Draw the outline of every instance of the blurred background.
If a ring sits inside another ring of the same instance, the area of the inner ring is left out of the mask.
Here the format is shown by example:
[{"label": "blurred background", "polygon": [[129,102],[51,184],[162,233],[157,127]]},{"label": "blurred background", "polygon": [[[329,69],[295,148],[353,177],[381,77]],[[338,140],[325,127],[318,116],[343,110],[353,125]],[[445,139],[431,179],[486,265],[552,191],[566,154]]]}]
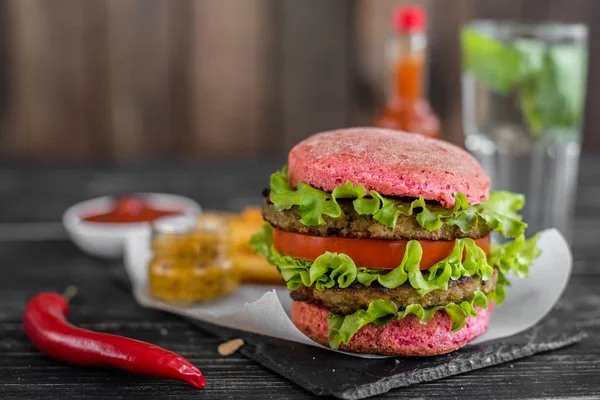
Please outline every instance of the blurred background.
[{"label": "blurred background", "polygon": [[[314,132],[339,127],[370,124],[385,100],[384,42],[391,32],[390,16],[395,6],[410,2],[383,0],[55,0],[0,0],[0,158],[3,162],[58,161],[94,162],[171,160],[223,157],[282,156],[298,141]],[[473,18],[511,19],[522,22],[552,20],[588,23],[590,56],[583,151],[600,151],[600,112],[600,78],[594,73],[599,63],[600,30],[590,22],[600,19],[600,0],[410,0],[425,7],[428,16],[429,100],[440,119],[444,139],[463,145],[464,137],[461,125],[461,77],[459,27]]]}]

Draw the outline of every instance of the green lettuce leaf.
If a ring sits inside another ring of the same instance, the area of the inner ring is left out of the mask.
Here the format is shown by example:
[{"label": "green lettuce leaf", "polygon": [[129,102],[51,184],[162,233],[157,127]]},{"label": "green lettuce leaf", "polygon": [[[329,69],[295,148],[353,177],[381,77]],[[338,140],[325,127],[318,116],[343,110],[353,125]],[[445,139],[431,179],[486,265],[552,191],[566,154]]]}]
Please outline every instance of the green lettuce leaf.
[{"label": "green lettuce leaf", "polygon": [[497,283],[496,288],[492,293],[488,293],[488,300],[493,302],[498,305],[502,303],[506,296],[506,286],[510,286],[510,281],[506,277],[502,271],[498,271],[498,279]]},{"label": "green lettuce leaf", "polygon": [[372,198],[380,200],[380,206],[379,210],[372,214],[374,219],[383,225],[390,227],[395,227],[398,219],[400,215],[404,215],[408,216],[413,215],[416,209],[422,210],[416,214],[416,221],[423,227],[431,231],[436,230],[442,227],[443,223],[441,219],[442,214],[438,212],[432,212],[428,207],[425,200],[422,196],[409,203],[399,200],[386,198],[374,191],[370,191]]},{"label": "green lettuce leaf", "polygon": [[479,217],[478,209],[474,206],[470,206],[465,194],[458,191],[455,195],[455,205],[448,213],[444,215],[444,220],[447,225],[454,225],[459,227],[463,232],[467,232],[473,229],[477,225]]},{"label": "green lettuce leaf", "polygon": [[503,302],[506,295],[506,286],[510,286],[510,282],[506,275],[512,273],[523,279],[529,275],[529,268],[537,257],[541,254],[541,250],[537,247],[537,242],[539,238],[539,233],[528,239],[521,233],[514,241],[501,244],[494,244],[491,248],[491,254],[488,262],[498,268],[499,272],[497,285],[495,291],[488,295],[488,298],[498,304]]},{"label": "green lettuce leaf", "polygon": [[286,256],[281,257],[277,259],[276,264],[287,284],[288,290],[294,290],[303,285],[308,286],[314,285],[320,291],[336,286],[343,288],[347,287],[355,281],[357,271],[351,258],[344,254],[339,254],[327,252],[320,256],[312,263],[302,260]]},{"label": "green lettuce leaf", "polygon": [[275,259],[272,250],[272,242],[273,244],[272,235],[272,227],[269,223],[264,223],[258,231],[250,238],[249,243],[253,251],[258,254],[266,258],[269,263],[274,265],[276,260]]},{"label": "green lettuce leaf", "polygon": [[525,200],[523,195],[504,191],[496,191],[490,193],[488,200],[485,200],[476,205],[480,216],[484,219],[491,228],[506,237],[516,237],[522,234],[527,226],[522,220],[522,216],[516,212],[524,206]]},{"label": "green lettuce leaf", "polygon": [[292,188],[287,177],[287,168],[283,167],[282,171],[278,171],[271,175],[270,185],[271,189],[270,200],[277,211],[287,210],[297,206],[296,212],[301,217],[300,222],[308,226],[317,226],[326,224],[322,216],[325,215],[336,218],[342,215],[337,199],[354,199],[353,205],[357,213],[361,215],[372,215],[375,220],[388,227],[395,227],[399,215],[412,215],[415,210],[420,210],[416,215],[417,220],[421,226],[429,230],[439,229],[443,224],[441,219],[469,206],[463,193],[456,194],[457,201],[453,209],[438,207],[433,211],[422,196],[411,202],[387,198],[374,191],[369,192],[361,185],[354,185],[348,181],[343,185],[335,188],[331,194],[299,182],[297,189]]},{"label": "green lettuce leaf", "polygon": [[270,199],[276,210],[281,211],[297,206],[297,214],[301,217],[300,222],[307,226],[317,226],[326,224],[322,216],[325,215],[335,218],[340,217],[342,212],[337,201],[338,198],[363,198],[366,194],[366,189],[360,185],[353,185],[349,181],[339,187],[335,188],[332,194],[313,188],[301,182],[298,185],[297,189],[292,188],[287,177],[287,167],[284,167],[282,171],[271,174],[270,184],[271,190]]},{"label": "green lettuce leaf", "polygon": [[353,207],[358,214],[372,216],[374,220],[387,227],[394,228],[401,215],[410,216],[414,214],[419,225],[430,232],[439,229],[445,224],[457,226],[462,232],[468,232],[482,220],[492,229],[497,231],[506,237],[516,237],[523,233],[527,225],[522,220],[521,216],[516,212],[524,206],[524,199],[522,195],[501,191],[491,193],[490,198],[475,205],[470,205],[464,193],[455,192],[455,205],[449,209],[436,204],[427,203],[422,196],[412,201],[395,198],[387,198],[374,191],[369,192],[361,185],[354,185],[348,181],[341,186],[335,188],[331,194],[299,182],[297,189],[292,188],[288,180],[286,167],[271,176],[271,190],[270,199],[275,209],[279,211],[295,208],[295,212],[300,216],[300,222],[307,226],[320,226],[325,224],[324,214],[334,219],[343,215],[337,199],[353,199]]},{"label": "green lettuce leaf", "polygon": [[329,333],[328,337],[330,347],[336,349],[343,343],[348,343],[357,331],[369,323],[374,323],[378,326],[383,326],[397,319],[402,319],[409,315],[415,315],[423,325],[429,322],[436,312],[444,310],[450,316],[452,323],[452,332],[458,331],[465,326],[468,316],[477,316],[476,306],[486,309],[488,305],[488,296],[480,291],[476,291],[471,301],[466,301],[428,308],[424,308],[418,304],[412,304],[403,310],[398,310],[394,303],[384,300],[376,300],[370,303],[366,310],[362,309],[346,316],[331,314],[328,321]]},{"label": "green lettuce leaf", "polygon": [[505,274],[512,272],[521,278],[526,278],[529,274],[529,268],[533,261],[542,253],[537,245],[539,234],[537,234],[526,240],[524,235],[518,236],[515,240],[505,243],[492,245],[490,259],[490,263],[498,267],[499,270]]},{"label": "green lettuce leaf", "polygon": [[489,279],[493,272],[493,267],[488,263],[486,253],[475,244],[474,240],[469,238],[456,239],[452,253],[443,260],[437,263],[426,271],[420,271],[420,264],[422,257],[422,249],[420,243],[415,240],[409,241],[401,264],[393,270],[380,270],[357,267],[353,260],[345,254],[327,252],[317,258],[312,262],[280,254],[272,244],[272,226],[266,224],[251,240],[253,248],[258,249],[263,256],[268,248],[266,258],[272,264],[277,266],[287,284],[288,290],[294,290],[302,286],[314,286],[321,291],[334,286],[344,288],[356,282],[369,286],[376,281],[384,287],[390,289],[396,288],[407,282],[422,296],[434,290],[447,290],[449,281],[470,276],[482,276],[484,280]]},{"label": "green lettuce leaf", "polygon": [[369,306],[367,310],[358,310],[352,314],[344,316],[342,315],[330,314],[328,321],[329,334],[328,335],[330,348],[337,349],[341,343],[348,343],[354,334],[364,326],[370,323],[374,323],[379,326],[383,326],[397,318],[398,312],[396,305],[392,302],[384,300],[374,300]]},{"label": "green lettuce leaf", "polygon": [[261,228],[250,238],[249,243],[253,251],[258,254],[266,258],[270,257],[270,248],[272,244],[272,225],[266,223],[261,226]]}]

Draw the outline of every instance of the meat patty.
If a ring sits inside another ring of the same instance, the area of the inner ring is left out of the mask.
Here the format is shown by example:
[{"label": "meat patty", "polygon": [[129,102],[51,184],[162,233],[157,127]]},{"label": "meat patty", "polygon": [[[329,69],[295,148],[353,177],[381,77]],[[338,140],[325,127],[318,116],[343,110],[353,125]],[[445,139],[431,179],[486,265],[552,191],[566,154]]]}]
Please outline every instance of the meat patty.
[{"label": "meat patty", "polygon": [[380,299],[393,302],[400,310],[411,304],[419,304],[424,308],[446,305],[451,302],[458,303],[471,300],[475,291],[479,290],[488,293],[496,289],[498,278],[498,272],[495,268],[492,277],[485,282],[478,276],[462,278],[458,280],[449,282],[447,291],[435,290],[421,297],[408,283],[394,289],[388,289],[376,283],[369,286],[354,284],[347,288],[331,288],[320,291],[313,286],[309,287],[302,286],[290,293],[293,300],[300,301],[325,307],[333,313],[341,315],[351,314],[358,309],[366,309],[372,301]]},{"label": "meat patty", "polygon": [[429,240],[451,240],[464,237],[479,238],[485,236],[491,231],[484,220],[479,220],[474,228],[467,232],[462,232],[457,226],[444,224],[438,230],[430,231],[421,227],[416,220],[416,213],[410,216],[400,215],[394,228],[388,227],[379,223],[369,215],[360,215],[355,211],[351,200],[345,199],[337,200],[343,212],[339,218],[333,218],[323,214],[325,225],[321,226],[306,226],[301,223],[295,207],[288,210],[278,211],[274,209],[267,199],[263,208],[264,219],[276,227],[283,230],[320,236],[333,236],[397,240],[406,239]]}]

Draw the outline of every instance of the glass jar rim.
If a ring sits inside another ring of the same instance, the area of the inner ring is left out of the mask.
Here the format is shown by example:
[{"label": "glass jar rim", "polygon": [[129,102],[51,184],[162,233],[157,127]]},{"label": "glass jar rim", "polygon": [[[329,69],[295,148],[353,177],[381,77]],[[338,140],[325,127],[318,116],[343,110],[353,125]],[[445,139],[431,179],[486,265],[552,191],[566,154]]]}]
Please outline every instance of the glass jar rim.
[{"label": "glass jar rim", "polygon": [[196,219],[194,216],[184,215],[177,215],[175,216],[168,216],[160,218],[156,220],[152,223],[152,227],[153,233],[158,234],[182,234],[187,233],[193,230],[196,224]]},{"label": "glass jar rim", "polygon": [[562,43],[583,42],[587,40],[588,34],[588,26],[583,23],[545,22],[536,23],[520,22],[512,20],[477,19],[468,22],[465,27],[471,28],[500,40],[506,41],[510,41],[518,39],[526,39],[541,40],[548,43]]}]

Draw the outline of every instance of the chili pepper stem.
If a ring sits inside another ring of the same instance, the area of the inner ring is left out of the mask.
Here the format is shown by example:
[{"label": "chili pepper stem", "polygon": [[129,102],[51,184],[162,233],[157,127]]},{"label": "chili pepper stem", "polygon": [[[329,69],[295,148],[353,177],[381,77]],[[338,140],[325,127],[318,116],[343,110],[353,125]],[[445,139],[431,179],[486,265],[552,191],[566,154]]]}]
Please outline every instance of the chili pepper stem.
[{"label": "chili pepper stem", "polygon": [[77,288],[73,285],[69,285],[65,290],[62,295],[63,298],[68,302],[74,297],[77,295]]}]

